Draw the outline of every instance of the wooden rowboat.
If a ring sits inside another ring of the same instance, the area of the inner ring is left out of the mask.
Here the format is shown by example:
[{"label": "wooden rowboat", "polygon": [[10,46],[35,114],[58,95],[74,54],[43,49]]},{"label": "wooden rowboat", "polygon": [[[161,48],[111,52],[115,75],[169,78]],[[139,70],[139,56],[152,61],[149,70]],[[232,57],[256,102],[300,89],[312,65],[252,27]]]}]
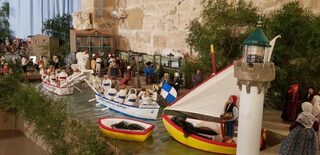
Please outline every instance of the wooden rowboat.
[{"label": "wooden rowboat", "polygon": [[[187,137],[186,138],[182,128],[176,124],[171,120],[171,116],[164,114],[163,113],[162,120],[164,125],[169,134],[176,140],[181,143],[191,147],[194,148],[205,151],[210,152],[222,154],[236,154],[236,144],[232,143],[225,143],[214,139],[214,137],[211,139],[204,138],[200,136],[193,134],[191,134]],[[215,130],[219,133],[220,127],[220,125],[221,124],[217,123],[210,126],[214,126]],[[198,120],[188,118],[188,122],[195,124],[196,124]]]},{"label": "wooden rowboat", "polygon": [[42,85],[45,90],[52,93],[63,96],[64,95],[71,95],[73,92],[73,86],[69,86],[68,88],[68,86],[60,87],[49,84],[51,83],[46,82],[42,82]]},{"label": "wooden rowboat", "polygon": [[120,113],[133,117],[141,119],[150,120],[156,120],[157,118],[160,106],[156,104],[157,105],[144,105],[136,106],[128,105],[124,104],[109,100],[103,96],[103,95],[96,92],[95,96],[98,103],[99,104],[111,109],[119,113]]},{"label": "wooden rowboat", "polygon": [[[105,135],[111,138],[130,141],[143,141],[145,140],[151,135],[154,128],[154,125],[140,121],[135,120],[126,118],[102,118],[98,120],[98,124],[100,129],[103,133]],[[144,128],[144,130],[136,130],[122,129],[114,128],[111,126],[118,123],[122,121],[124,121],[130,124],[136,124]]]}]

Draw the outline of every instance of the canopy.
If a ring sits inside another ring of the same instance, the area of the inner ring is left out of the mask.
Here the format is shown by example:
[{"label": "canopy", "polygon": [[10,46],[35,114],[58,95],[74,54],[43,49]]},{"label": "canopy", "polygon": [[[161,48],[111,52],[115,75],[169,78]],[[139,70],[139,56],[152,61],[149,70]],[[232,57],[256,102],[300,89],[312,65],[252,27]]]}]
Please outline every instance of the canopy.
[{"label": "canopy", "polygon": [[224,106],[226,102],[230,95],[239,95],[239,89],[237,85],[237,80],[234,76],[234,66],[232,65],[223,70],[217,74],[211,77],[179,100],[178,100],[172,105],[164,110],[171,110],[175,111],[192,113],[199,114],[211,117],[219,117],[224,111]]}]

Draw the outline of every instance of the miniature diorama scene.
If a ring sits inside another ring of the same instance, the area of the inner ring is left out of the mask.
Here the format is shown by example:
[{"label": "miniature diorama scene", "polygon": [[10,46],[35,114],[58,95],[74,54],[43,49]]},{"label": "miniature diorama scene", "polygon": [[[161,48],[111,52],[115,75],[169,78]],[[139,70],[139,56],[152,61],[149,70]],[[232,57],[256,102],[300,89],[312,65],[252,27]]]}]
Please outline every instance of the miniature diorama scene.
[{"label": "miniature diorama scene", "polygon": [[79,154],[92,155],[96,154],[173,155],[205,155],[209,154],[248,155],[320,155],[319,117],[320,113],[320,83],[319,79],[320,57],[320,3],[316,0],[282,1],[220,0],[164,0],[158,1],[124,0],[0,0],[0,153],[6,155],[32,154],[36,155],[59,154]]}]

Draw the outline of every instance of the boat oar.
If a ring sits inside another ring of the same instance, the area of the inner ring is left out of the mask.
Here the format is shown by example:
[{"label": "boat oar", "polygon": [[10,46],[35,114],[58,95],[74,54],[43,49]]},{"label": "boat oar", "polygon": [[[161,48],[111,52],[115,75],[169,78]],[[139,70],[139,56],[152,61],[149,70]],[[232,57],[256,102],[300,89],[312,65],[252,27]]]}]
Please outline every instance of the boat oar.
[{"label": "boat oar", "polygon": [[36,88],[40,87],[42,84],[43,83],[41,83],[37,85]]},{"label": "boat oar", "polygon": [[82,90],[79,88],[75,86],[72,86],[81,93],[82,93]]},{"label": "boat oar", "polygon": [[92,102],[96,100],[95,98],[91,98],[93,99],[89,99],[88,102]]},{"label": "boat oar", "polygon": [[111,107],[104,107],[106,108],[102,108],[101,111],[104,111],[109,109]]}]

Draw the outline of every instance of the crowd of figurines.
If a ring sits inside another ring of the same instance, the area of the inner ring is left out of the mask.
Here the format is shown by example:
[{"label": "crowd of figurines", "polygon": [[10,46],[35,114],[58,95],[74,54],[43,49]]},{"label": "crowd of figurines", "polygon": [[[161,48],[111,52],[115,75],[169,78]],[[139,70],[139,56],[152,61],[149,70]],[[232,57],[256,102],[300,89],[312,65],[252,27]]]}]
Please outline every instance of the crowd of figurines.
[{"label": "crowd of figurines", "polygon": [[[158,85],[151,90],[142,89],[145,94],[136,96],[129,94],[138,94],[131,91],[127,92],[126,87],[129,83],[130,80],[132,85],[134,82],[134,78],[137,73],[138,64],[134,57],[132,56],[125,60],[121,58],[115,53],[107,53],[102,50],[94,53],[90,53],[86,50],[83,51],[71,52],[63,58],[58,55],[54,55],[50,58],[44,55],[38,58],[30,55],[28,48],[28,40],[14,39],[11,43],[7,38],[4,42],[0,42],[0,52],[1,56],[0,61],[0,75],[6,75],[12,73],[12,69],[13,65],[17,66],[22,71],[27,74],[30,73],[36,73],[41,75],[41,79],[55,86],[60,86],[65,84],[70,79],[78,75],[82,69],[90,69],[94,71],[94,75],[100,78],[96,78],[96,80],[101,86],[95,88],[101,93],[105,94],[107,98],[121,102],[124,102],[120,99],[124,97],[119,94],[127,93],[129,98],[139,98],[151,105],[155,99],[154,97],[155,91],[159,92],[159,83],[165,82],[171,85],[176,89],[178,93],[182,84],[182,80],[180,75],[177,71],[171,75],[167,73],[160,74],[159,70],[155,69],[152,62],[148,61],[144,63],[143,73],[144,73],[146,84],[154,84]],[[194,87],[203,81],[203,77],[201,71],[199,69],[192,78]],[[112,82],[108,87],[103,86],[103,82],[106,77],[111,80],[118,81],[117,83]],[[72,64],[79,64],[79,70],[72,69]],[[108,94],[114,94],[114,97],[108,96]],[[103,80],[100,79],[104,76]],[[150,96],[150,102],[148,101]]]},{"label": "crowd of figurines", "polygon": [[293,84],[290,88],[287,93],[287,100],[283,109],[282,115],[281,116],[284,121],[291,122],[290,130],[289,134],[283,142],[280,150],[280,154],[317,154],[320,142],[319,122],[320,120],[320,90],[316,91],[313,87],[308,87],[305,92],[299,92],[299,84]]}]

